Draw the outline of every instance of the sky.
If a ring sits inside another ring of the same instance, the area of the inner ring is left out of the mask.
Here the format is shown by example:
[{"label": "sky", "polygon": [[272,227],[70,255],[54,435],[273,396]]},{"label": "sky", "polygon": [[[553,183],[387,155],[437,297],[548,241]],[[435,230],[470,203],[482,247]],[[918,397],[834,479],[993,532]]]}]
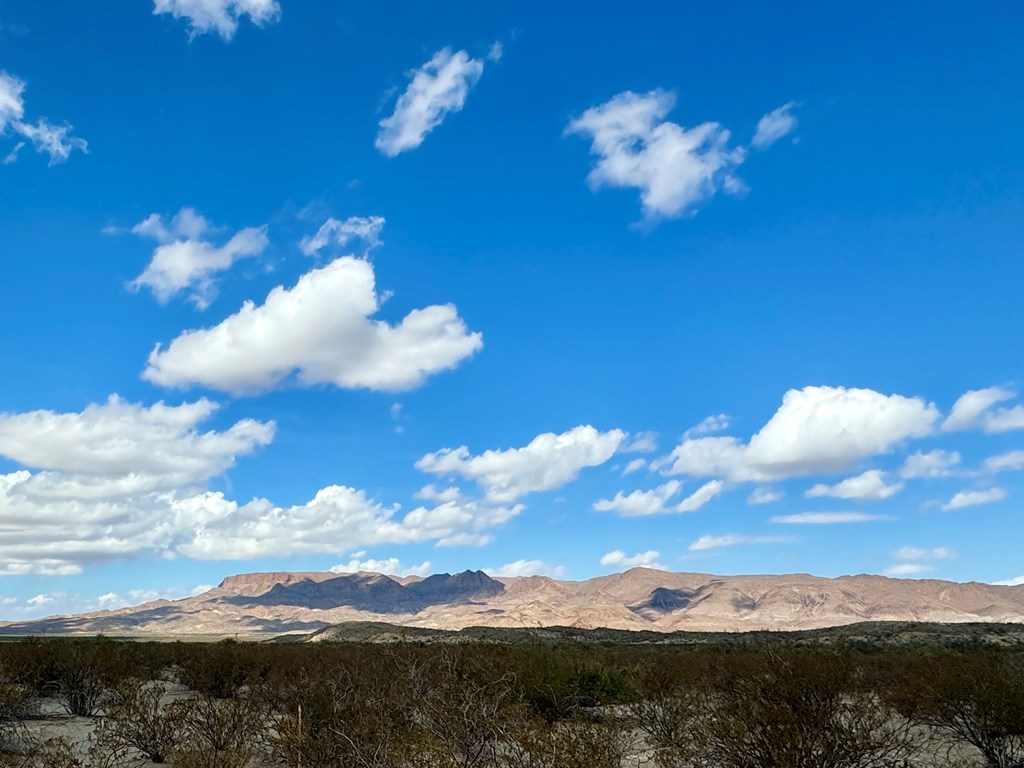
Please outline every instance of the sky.
[{"label": "sky", "polygon": [[1024,583],[1024,336],[1024,142],[1024,7],[1014,2],[710,4],[656,2],[625,16],[537,2],[410,4],[277,0],[0,0],[0,621],[106,608],[198,592],[234,573],[274,570],[369,570],[400,574],[462,571],[584,579],[637,566],[712,573],[858,574]]}]

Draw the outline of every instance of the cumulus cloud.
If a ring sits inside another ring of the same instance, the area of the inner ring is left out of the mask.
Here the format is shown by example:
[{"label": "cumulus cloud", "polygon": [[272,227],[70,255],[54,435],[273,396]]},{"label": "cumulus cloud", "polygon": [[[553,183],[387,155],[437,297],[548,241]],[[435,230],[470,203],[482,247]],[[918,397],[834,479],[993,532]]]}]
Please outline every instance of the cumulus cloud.
[{"label": "cumulus cloud", "polygon": [[155,240],[158,244],[146,269],[128,285],[133,289],[149,288],[160,303],[164,304],[181,292],[188,291],[190,300],[200,309],[206,309],[217,294],[214,275],[228,269],[240,258],[257,256],[265,250],[269,244],[265,227],[242,229],[218,247],[209,237],[217,231],[206,219],[191,208],[183,207],[166,225],[160,215],[154,213],[131,229],[133,234]]},{"label": "cumulus cloud", "polygon": [[792,537],[776,536],[751,536],[735,534],[728,534],[719,536],[705,535],[693,541],[689,546],[689,551],[701,551],[748,544],[783,543],[793,541]]},{"label": "cumulus cloud", "polygon": [[890,498],[902,490],[905,485],[901,482],[886,484],[885,473],[877,469],[867,471],[859,475],[848,478],[834,485],[817,484],[805,492],[807,498],[830,497],[852,500],[871,501],[877,501]]},{"label": "cumulus cloud", "polygon": [[1015,586],[1024,585],[1024,574],[1015,578],[1010,579],[1002,581],[995,582],[996,585],[1007,586]]},{"label": "cumulus cloud", "polygon": [[1015,450],[1006,453],[990,457],[984,461],[983,466],[984,471],[991,473],[997,473],[1007,471],[1017,471],[1024,470],[1024,450]]},{"label": "cumulus cloud", "polygon": [[867,389],[821,386],[787,391],[780,407],[766,425],[746,443],[734,437],[702,437],[686,439],[667,456],[657,462],[657,468],[670,475],[716,476],[735,481],[764,481],[811,474],[840,472],[866,458],[887,452],[906,440],[931,434],[940,415],[935,406],[917,398],[883,394]]},{"label": "cumulus cloud", "polygon": [[584,135],[592,139],[591,151],[598,159],[588,178],[591,188],[614,187],[639,189],[645,218],[652,219],[677,217],[691,210],[697,203],[710,198],[720,191],[737,192],[744,188],[733,172],[747,157],[743,148],[729,148],[730,132],[714,122],[707,122],[690,129],[665,119],[675,105],[675,94],[658,89],[644,94],[627,91],[619,94],[607,102],[589,109],[569,124],[566,133]]},{"label": "cumulus cloud", "polygon": [[76,413],[36,412],[0,415],[0,456],[32,468],[0,474],[0,575],[74,575],[88,565],[140,556],[225,560],[345,553],[361,547],[430,542],[440,546],[482,545],[491,539],[490,532],[521,512],[522,505],[499,505],[463,498],[444,491],[431,494],[430,504],[399,515],[399,505],[387,505],[354,488],[337,484],[323,488],[309,502],[283,507],[263,498],[241,503],[206,488],[207,482],[273,439],[274,424],[242,419],[224,431],[200,429],[217,407],[205,400],[173,406],[160,403],[147,407],[114,398]]},{"label": "cumulus cloud", "polygon": [[771,517],[771,522],[779,524],[838,524],[857,523],[892,519],[887,516],[860,512],[849,511],[847,512],[807,512],[775,516]]},{"label": "cumulus cloud", "polygon": [[484,71],[484,60],[471,58],[465,49],[453,53],[449,47],[436,52],[425,64],[407,74],[411,81],[397,101],[394,112],[379,123],[380,129],[374,145],[385,155],[391,158],[420,146],[428,133],[440,125],[449,113],[458,112],[463,109],[469,91],[478,81]]},{"label": "cumulus cloud", "polygon": [[996,433],[1019,429],[1024,429],[1024,405],[1019,404],[1011,407],[995,408],[999,403],[1014,399],[1017,395],[1015,391],[1002,387],[991,387],[983,389],[968,391],[957,400],[942,426],[943,431],[979,429],[987,433]]},{"label": "cumulus cloud", "polygon": [[328,247],[343,249],[355,242],[362,242],[361,254],[365,255],[382,244],[380,235],[386,220],[379,216],[362,217],[354,216],[341,221],[330,216],[314,235],[304,237],[300,243],[300,249],[306,256],[315,256]]},{"label": "cumulus cloud", "polygon": [[238,394],[266,391],[293,379],[302,385],[333,384],[341,388],[400,391],[418,387],[428,376],[454,367],[483,347],[481,333],[469,333],[453,304],[435,305],[410,311],[397,325],[371,318],[379,309],[381,300],[376,291],[373,266],[365,259],[342,257],[321,268],[306,272],[293,288],[275,287],[261,306],[247,301],[240,311],[212,328],[186,331],[164,348],[159,345],[151,352],[143,377],[157,385],[175,387],[198,385]]},{"label": "cumulus cloud", "polygon": [[759,505],[777,502],[783,499],[785,495],[782,491],[770,488],[763,487],[754,489],[748,497],[746,502],[750,505]]},{"label": "cumulus cloud", "polygon": [[190,39],[209,32],[216,32],[224,41],[230,41],[236,32],[241,19],[246,16],[258,27],[268,23],[276,22],[280,18],[281,10],[278,0],[154,0],[154,14],[170,14],[177,19],[185,19],[188,23]]},{"label": "cumulus cloud", "polygon": [[758,122],[755,135],[751,143],[752,147],[761,150],[766,149],[779,140],[795,131],[798,121],[792,111],[799,105],[791,101],[764,115]]},{"label": "cumulus cloud", "polygon": [[244,419],[224,431],[200,431],[199,426],[210,419],[219,406],[206,399],[174,406],[160,402],[148,407],[126,401],[113,394],[104,404],[93,404],[78,413],[60,413],[44,410],[21,413],[0,413],[0,455],[41,472],[21,478],[7,490],[36,499],[92,499],[103,500],[197,486],[233,467],[237,457],[250,454],[273,440],[275,423]]},{"label": "cumulus cloud", "polygon": [[574,480],[582,469],[601,465],[610,459],[626,439],[626,432],[617,429],[602,433],[590,425],[577,427],[561,434],[547,433],[539,435],[524,447],[489,451],[473,456],[465,445],[454,449],[447,448],[425,455],[416,464],[416,469],[441,476],[458,475],[477,482],[484,491],[487,501],[505,503],[514,501],[529,493],[557,489]]},{"label": "cumulus cloud", "polygon": [[937,449],[927,452],[918,451],[907,457],[900,472],[900,476],[905,479],[947,477],[953,475],[961,461],[960,452]]},{"label": "cumulus cloud", "polygon": [[665,570],[665,566],[661,565],[657,562],[660,554],[656,549],[629,555],[620,550],[615,550],[605,554],[601,557],[600,564],[605,567],[626,568],[642,567]]},{"label": "cumulus cloud", "polygon": [[484,570],[489,576],[504,577],[524,577],[541,575],[552,577],[563,577],[566,569],[562,566],[554,566],[541,560],[529,560],[521,559],[495,568],[485,568]]},{"label": "cumulus cloud", "polygon": [[[25,112],[24,100],[25,82],[0,69],[0,136],[5,135],[9,127],[16,134],[31,142],[38,153],[48,153],[50,166],[65,162],[76,149],[84,153],[89,152],[86,140],[69,135],[73,127],[66,123],[58,125],[51,124],[46,118],[39,118],[34,124],[23,120]],[[17,160],[19,153],[25,142],[19,142],[5,158],[3,164],[11,164]]]},{"label": "cumulus cloud", "polygon": [[982,490],[964,491],[958,492],[946,503],[941,507],[945,511],[949,511],[967,507],[975,506],[997,502],[1006,498],[1008,494],[1004,489],[996,487],[986,490]]},{"label": "cumulus cloud", "polygon": [[372,558],[361,560],[365,556],[366,552],[356,552],[348,562],[338,564],[329,569],[334,573],[352,573],[367,572],[398,576],[425,576],[430,574],[431,566],[430,561],[425,561],[421,564],[407,567],[403,566],[398,558],[392,557],[384,559],[376,559]]},{"label": "cumulus cloud", "polygon": [[600,499],[593,504],[594,509],[600,511],[611,511],[622,516],[630,517],[660,514],[671,511],[665,506],[669,500],[677,494],[682,485],[679,481],[672,480],[654,489],[645,491],[637,490],[625,495],[622,491],[617,493],[613,499]]}]

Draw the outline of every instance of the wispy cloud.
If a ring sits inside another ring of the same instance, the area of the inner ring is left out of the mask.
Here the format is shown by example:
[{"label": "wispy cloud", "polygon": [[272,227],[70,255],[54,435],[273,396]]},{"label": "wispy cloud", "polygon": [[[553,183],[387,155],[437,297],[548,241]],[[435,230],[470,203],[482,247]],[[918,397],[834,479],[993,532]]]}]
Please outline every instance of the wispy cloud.
[{"label": "wispy cloud", "polygon": [[[470,89],[479,81],[485,66],[484,60],[472,58],[465,50],[453,52],[449,47],[436,52],[423,66],[408,73],[411,81],[398,99],[393,113],[381,121],[375,145],[385,156],[392,157],[419,147],[427,135],[441,124],[448,114],[462,111]],[[492,47],[489,57],[492,62],[501,58],[501,49]]]},{"label": "wispy cloud", "polygon": [[775,516],[771,518],[772,523],[783,524],[837,524],[858,523],[892,519],[888,516],[866,513],[862,512],[849,511],[845,512],[806,512]]}]

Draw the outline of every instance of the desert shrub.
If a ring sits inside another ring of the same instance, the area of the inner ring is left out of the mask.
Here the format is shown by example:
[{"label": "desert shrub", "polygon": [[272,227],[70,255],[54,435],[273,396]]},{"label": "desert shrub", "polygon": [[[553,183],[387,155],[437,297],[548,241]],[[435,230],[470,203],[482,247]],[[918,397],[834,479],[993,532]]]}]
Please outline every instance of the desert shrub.
[{"label": "desert shrub", "polygon": [[52,737],[32,744],[17,764],[22,768],[86,768],[86,763],[77,753],[73,745],[63,737]]},{"label": "desert shrub", "polygon": [[444,648],[425,660],[411,655],[395,658],[393,662],[405,687],[404,699],[411,707],[410,718],[423,732],[424,750],[442,755],[440,764],[470,768],[495,765],[509,722],[520,706],[520,694],[515,676],[510,673],[502,674],[465,650]]},{"label": "desert shrub", "polygon": [[230,641],[202,645],[190,644],[184,649],[177,661],[178,676],[183,684],[203,695],[223,699],[233,698],[246,688],[261,684],[267,677],[270,667],[270,652],[253,643]]},{"label": "desert shrub", "polygon": [[936,729],[952,742],[970,744],[980,752],[990,768],[1024,768],[1024,656],[994,649],[976,653],[935,655],[920,667],[916,680],[916,704],[913,714],[922,722]]},{"label": "desert shrub", "polygon": [[295,686],[281,695],[281,709],[274,719],[270,739],[272,756],[282,765],[301,765],[307,768],[328,768],[332,766],[352,766],[356,768],[386,768],[405,764],[405,757],[410,752],[408,735],[416,732],[415,724],[408,717],[410,709],[400,690],[386,679],[371,680],[352,668],[337,668],[325,674],[315,675],[306,674],[295,681]]},{"label": "desert shrub", "polygon": [[720,768],[905,768],[920,750],[920,740],[915,735],[910,721],[896,713],[858,679],[854,665],[840,654],[821,651],[765,651],[741,660],[709,681],[708,693],[714,712],[701,722],[698,738],[702,755]]},{"label": "desert shrub", "polygon": [[115,649],[91,648],[80,642],[70,642],[53,646],[57,651],[52,670],[54,678],[49,685],[55,696],[69,714],[91,718],[109,700],[113,687],[122,674],[122,669]]},{"label": "desert shrub", "polygon": [[611,720],[586,721],[563,721],[552,723],[540,718],[529,720],[522,720],[507,732],[507,739],[495,756],[495,765],[499,768],[619,768],[624,757],[625,735],[621,727]]},{"label": "desert shrub", "polygon": [[105,719],[97,733],[98,745],[113,755],[142,757],[152,763],[163,764],[184,737],[184,723],[180,708],[163,705],[162,700],[166,692],[165,686],[147,684],[141,681],[132,680],[122,682],[115,691]]},{"label": "desert shrub", "polygon": [[177,768],[241,768],[247,764],[265,740],[268,720],[263,704],[256,696],[240,695],[234,698],[217,698],[201,695],[176,702],[168,707],[168,713],[174,716],[180,724],[182,737],[171,753],[171,763]]},{"label": "desert shrub", "polygon": [[5,667],[0,666],[0,754],[10,754],[15,750],[22,722],[36,714],[38,710],[38,701],[32,689],[27,685],[16,682],[15,676],[6,671]]},{"label": "desert shrub", "polygon": [[628,708],[632,720],[654,750],[654,760],[658,768],[673,768],[694,765],[700,753],[701,730],[710,714],[708,689],[700,681],[687,674],[687,670],[679,665],[662,665],[640,668],[637,679],[638,697]]}]

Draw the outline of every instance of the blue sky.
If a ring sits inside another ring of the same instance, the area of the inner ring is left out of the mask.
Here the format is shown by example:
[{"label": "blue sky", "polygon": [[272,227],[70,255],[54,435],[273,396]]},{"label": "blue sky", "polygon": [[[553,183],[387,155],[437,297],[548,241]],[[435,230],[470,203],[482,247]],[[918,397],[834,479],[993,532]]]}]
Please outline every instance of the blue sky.
[{"label": "blue sky", "polygon": [[585,578],[638,564],[717,573],[871,573],[997,582],[1024,577],[1020,554],[1024,419],[1022,388],[1024,119],[1024,10],[1012,2],[707,7],[664,2],[623,17],[537,3],[448,3],[444,7],[275,0],[120,0],[96,4],[0,0],[0,362],[0,620],[180,595],[239,571],[371,568],[396,572],[474,569]]}]

